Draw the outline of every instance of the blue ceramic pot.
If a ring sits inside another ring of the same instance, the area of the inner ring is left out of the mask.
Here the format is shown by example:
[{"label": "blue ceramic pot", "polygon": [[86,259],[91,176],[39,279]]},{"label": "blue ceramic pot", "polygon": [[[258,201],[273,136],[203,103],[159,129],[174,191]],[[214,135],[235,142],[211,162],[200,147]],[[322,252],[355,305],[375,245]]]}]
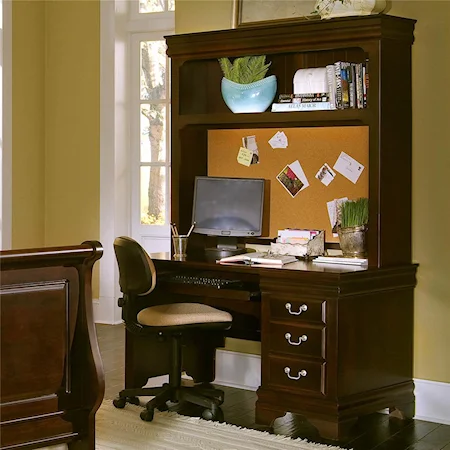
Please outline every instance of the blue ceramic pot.
[{"label": "blue ceramic pot", "polygon": [[226,104],[233,113],[249,113],[264,112],[272,103],[276,93],[277,87],[276,75],[272,75],[259,81],[247,84],[239,84],[225,78],[222,78],[221,90],[223,98]]}]

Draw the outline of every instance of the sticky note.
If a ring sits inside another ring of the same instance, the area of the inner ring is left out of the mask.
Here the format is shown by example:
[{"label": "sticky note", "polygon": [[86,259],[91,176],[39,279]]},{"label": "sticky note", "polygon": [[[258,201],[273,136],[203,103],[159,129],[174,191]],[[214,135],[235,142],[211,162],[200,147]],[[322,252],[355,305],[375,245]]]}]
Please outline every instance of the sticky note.
[{"label": "sticky note", "polygon": [[250,166],[252,159],[253,155],[253,151],[246,149],[248,148],[241,147],[239,150],[237,157],[237,162],[245,166]]}]

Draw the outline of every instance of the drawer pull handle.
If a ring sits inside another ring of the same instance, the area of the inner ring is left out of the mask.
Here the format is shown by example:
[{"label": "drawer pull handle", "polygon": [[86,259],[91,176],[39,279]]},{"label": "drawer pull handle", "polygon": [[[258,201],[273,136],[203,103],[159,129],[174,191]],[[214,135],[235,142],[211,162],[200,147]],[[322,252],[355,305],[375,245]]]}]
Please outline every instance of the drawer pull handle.
[{"label": "drawer pull handle", "polygon": [[289,339],[293,336],[289,333],[286,333],[285,336],[286,339],[290,345],[292,345],[297,346],[302,344],[300,343],[307,341],[308,338],[307,335],[303,335],[298,338],[298,342],[293,342]]},{"label": "drawer pull handle", "polygon": [[303,312],[307,311],[308,308],[306,304],[301,305],[298,312],[295,312],[291,311],[292,306],[290,303],[286,303],[285,306],[286,309],[288,310],[289,314],[294,315],[299,315]]},{"label": "drawer pull handle", "polygon": [[307,373],[307,371],[305,370],[300,370],[297,377],[289,375],[291,370],[290,367],[286,367],[285,366],[284,371],[289,379],[295,380],[299,380],[302,377],[306,377]]}]

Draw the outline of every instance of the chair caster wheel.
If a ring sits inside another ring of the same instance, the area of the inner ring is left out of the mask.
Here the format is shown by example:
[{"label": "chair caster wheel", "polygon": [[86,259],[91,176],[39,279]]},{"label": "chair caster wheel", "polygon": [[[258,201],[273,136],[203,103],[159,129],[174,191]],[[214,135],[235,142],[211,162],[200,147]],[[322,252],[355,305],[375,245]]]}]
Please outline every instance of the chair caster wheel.
[{"label": "chair caster wheel", "polygon": [[116,408],[123,409],[125,406],[127,401],[125,397],[120,397],[113,400],[113,404]]},{"label": "chair caster wheel", "polygon": [[140,418],[144,421],[149,422],[153,420],[154,414],[154,410],[148,410],[146,409],[140,413]]},{"label": "chair caster wheel", "polygon": [[222,409],[217,406],[212,407],[214,408],[203,410],[202,415],[202,417],[206,420],[216,421],[220,422],[224,422],[224,415]]},{"label": "chair caster wheel", "polygon": [[126,403],[128,403],[136,405],[140,405],[140,402],[138,397],[119,397],[113,400],[113,405],[117,408],[122,409],[125,407]]}]

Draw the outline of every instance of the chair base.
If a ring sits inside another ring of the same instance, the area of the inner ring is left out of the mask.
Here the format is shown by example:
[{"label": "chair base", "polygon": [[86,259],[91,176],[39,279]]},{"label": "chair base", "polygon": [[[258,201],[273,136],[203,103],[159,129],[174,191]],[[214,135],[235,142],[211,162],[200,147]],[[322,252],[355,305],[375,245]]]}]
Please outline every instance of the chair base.
[{"label": "chair base", "polygon": [[146,405],[145,410],[141,412],[140,416],[142,420],[147,421],[153,420],[154,410],[165,411],[169,409],[167,402],[169,401],[178,403],[183,402],[188,402],[203,407],[202,417],[207,420],[220,421],[224,420],[222,411],[220,407],[224,400],[224,392],[211,386],[210,384],[206,383],[202,385],[192,387],[184,386],[172,386],[167,383],[160,387],[133,389],[125,389],[120,392],[118,398],[113,401],[115,408],[124,408],[126,403],[139,404],[138,396],[155,396]]},{"label": "chair base", "polygon": [[119,393],[119,397],[113,403],[116,408],[123,408],[127,402],[137,404],[139,396],[155,396],[146,404],[146,408],[140,415],[142,420],[150,422],[153,418],[155,408],[164,411],[168,409],[167,402],[187,402],[204,407],[202,417],[209,420],[223,421],[223,414],[219,406],[224,402],[224,392],[211,386],[207,383],[192,387],[181,386],[181,363],[182,359],[181,342],[181,332],[170,334],[172,345],[170,360],[171,362],[169,376],[169,383],[166,383],[159,387],[140,388],[132,389],[124,389]]}]

